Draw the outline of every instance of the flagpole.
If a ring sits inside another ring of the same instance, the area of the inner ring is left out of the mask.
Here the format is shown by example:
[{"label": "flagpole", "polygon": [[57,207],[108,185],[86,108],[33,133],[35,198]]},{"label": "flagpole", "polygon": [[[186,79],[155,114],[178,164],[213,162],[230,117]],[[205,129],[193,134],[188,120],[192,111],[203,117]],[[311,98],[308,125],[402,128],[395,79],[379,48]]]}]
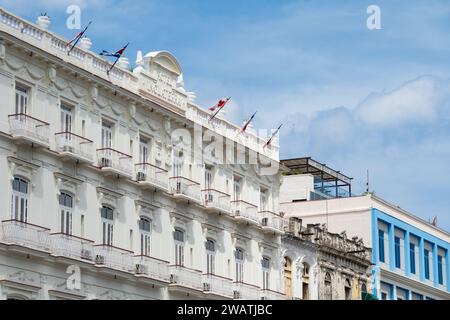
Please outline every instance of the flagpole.
[{"label": "flagpole", "polygon": [[228,103],[231,99],[231,97],[229,97],[226,102],[224,106],[220,108],[218,108],[218,109],[215,113],[209,120],[208,122],[211,122],[218,114],[225,106],[227,102]]},{"label": "flagpole", "polygon": [[92,23],[92,21],[90,21],[86,27],[83,31],[83,32],[80,33],[75,42],[71,48],[68,52],[68,54],[69,56],[71,52],[75,47],[81,39],[82,37],[88,29],[89,27]]},{"label": "flagpole", "polygon": [[127,45],[123,48],[124,50],[116,59],[116,60],[111,67],[107,72],[108,77],[110,72],[113,69],[118,62],[121,57],[122,57],[123,53],[128,46],[129,44],[128,42]]}]

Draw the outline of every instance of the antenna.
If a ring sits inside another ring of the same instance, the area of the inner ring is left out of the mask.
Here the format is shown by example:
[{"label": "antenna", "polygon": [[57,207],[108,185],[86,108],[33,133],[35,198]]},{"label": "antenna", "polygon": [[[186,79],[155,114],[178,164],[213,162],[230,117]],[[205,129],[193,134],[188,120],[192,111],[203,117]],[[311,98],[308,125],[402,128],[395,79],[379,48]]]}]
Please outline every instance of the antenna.
[{"label": "antenna", "polygon": [[370,176],[369,169],[367,169],[367,173],[366,188],[366,192],[369,193],[370,191]]}]

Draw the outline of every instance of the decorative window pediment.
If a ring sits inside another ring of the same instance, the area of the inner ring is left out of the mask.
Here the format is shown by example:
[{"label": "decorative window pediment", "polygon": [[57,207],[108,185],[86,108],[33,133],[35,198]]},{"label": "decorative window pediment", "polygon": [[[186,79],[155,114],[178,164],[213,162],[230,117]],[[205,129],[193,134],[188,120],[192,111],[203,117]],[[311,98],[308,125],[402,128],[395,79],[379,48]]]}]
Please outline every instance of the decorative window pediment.
[{"label": "decorative window pediment", "polygon": [[154,214],[157,209],[161,208],[157,205],[151,202],[141,199],[137,199],[139,200],[135,200],[136,211],[139,217],[141,216],[145,216],[151,219],[152,220],[154,220]]},{"label": "decorative window pediment", "polygon": [[30,162],[14,157],[8,157],[9,169],[9,176],[11,181],[16,177],[22,177],[31,182],[31,185],[33,190],[35,185],[32,183],[33,179],[37,172],[40,167],[39,165]]},{"label": "decorative window pediment", "polygon": [[77,202],[79,201],[79,197],[78,196],[80,187],[84,182],[85,181],[62,173],[56,172],[55,171],[54,175],[56,182],[56,187],[59,193],[58,194],[63,191],[71,194],[76,196],[75,197]]},{"label": "decorative window pediment", "polygon": [[120,215],[119,209],[118,211],[119,205],[120,198],[121,199],[124,195],[124,194],[102,187],[97,187],[97,191],[100,203],[107,206],[114,208],[116,213]]}]

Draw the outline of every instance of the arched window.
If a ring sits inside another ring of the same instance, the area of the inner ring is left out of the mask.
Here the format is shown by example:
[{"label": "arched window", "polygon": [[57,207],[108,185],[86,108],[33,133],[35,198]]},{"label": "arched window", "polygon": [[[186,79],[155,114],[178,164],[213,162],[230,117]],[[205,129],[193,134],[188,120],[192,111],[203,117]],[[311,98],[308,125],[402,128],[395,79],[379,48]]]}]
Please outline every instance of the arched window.
[{"label": "arched window", "polygon": [[303,287],[302,285],[303,291],[302,289],[303,295],[303,300],[309,300],[309,283],[310,267],[308,263],[303,263],[303,273],[302,277]]},{"label": "arched window", "polygon": [[327,272],[325,275],[324,282],[324,300],[332,300],[332,279],[330,273]]},{"label": "arched window", "polygon": [[266,257],[263,257],[262,262],[263,280],[263,289],[265,290],[269,290],[270,288],[270,265],[271,261],[270,258]]},{"label": "arched window", "polygon": [[11,219],[19,221],[26,223],[28,220],[28,213],[29,191],[29,183],[25,180],[19,177],[15,177],[12,184],[12,188],[11,211]]},{"label": "arched window", "polygon": [[67,193],[62,192],[59,196],[60,214],[61,214],[60,219],[61,233],[69,235],[72,235],[73,203],[73,197]]},{"label": "arched window", "polygon": [[207,265],[207,274],[215,274],[215,243],[213,240],[209,239],[206,241],[205,248],[206,246]]},{"label": "arched window", "polygon": [[236,274],[236,282],[244,282],[244,250],[240,248],[236,248],[235,254]]},{"label": "arched window", "polygon": [[345,300],[351,300],[351,294],[352,290],[351,283],[349,279],[346,279],[345,282]]},{"label": "arched window", "polygon": [[151,221],[147,218],[142,216],[139,222],[140,237],[141,253],[142,256],[150,256],[151,252],[150,248],[151,242],[150,243],[151,237],[150,239],[151,233]]},{"label": "arched window", "polygon": [[103,238],[103,243],[104,245],[113,246],[113,237],[114,225],[113,227],[114,219],[114,210],[111,208],[107,206],[103,206],[101,210]]},{"label": "arched window", "polygon": [[292,261],[289,257],[285,257],[284,269],[285,287],[285,293],[287,298],[290,299],[291,299],[293,295],[292,280]]},{"label": "arched window", "polygon": [[179,229],[175,229],[174,233],[175,251],[175,265],[178,266],[184,266],[184,231],[183,231]]}]

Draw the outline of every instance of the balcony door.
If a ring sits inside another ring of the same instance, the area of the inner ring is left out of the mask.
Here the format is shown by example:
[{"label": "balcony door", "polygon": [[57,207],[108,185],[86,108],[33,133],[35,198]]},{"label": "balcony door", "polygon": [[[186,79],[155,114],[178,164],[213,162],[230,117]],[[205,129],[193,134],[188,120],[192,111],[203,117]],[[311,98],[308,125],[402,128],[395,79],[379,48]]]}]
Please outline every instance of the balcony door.
[{"label": "balcony door", "polygon": [[241,179],[235,177],[234,180],[234,194],[233,192],[234,199],[232,200],[237,201],[241,200]]},{"label": "balcony door", "polygon": [[293,295],[292,292],[292,262],[290,258],[286,257],[285,260],[284,270],[285,286],[285,293],[287,298],[290,299],[291,299]]},{"label": "balcony door", "polygon": [[19,221],[26,223],[28,218],[28,213],[29,191],[29,183],[21,178],[14,178],[12,189],[11,212],[11,219]]},{"label": "balcony door", "polygon": [[114,225],[113,227],[114,220],[114,216],[113,214],[114,212],[112,208],[105,206],[103,206],[101,210],[102,226],[102,237],[103,245],[112,246],[113,246],[113,239]]},{"label": "balcony door", "polygon": [[112,125],[105,123],[103,123],[102,126],[102,149],[108,149],[112,148],[112,138],[113,134]]},{"label": "balcony door", "polygon": [[149,146],[148,141],[144,140],[145,139],[140,139],[139,152],[139,161],[141,164],[145,164],[149,163]]},{"label": "balcony door", "polygon": [[235,265],[236,263],[235,269],[236,273],[236,277],[235,279],[237,283],[243,283],[244,281],[244,252],[242,249],[238,248],[237,248],[235,252]]},{"label": "balcony door", "polygon": [[208,167],[206,167],[205,170],[205,190],[207,190],[205,194],[205,201],[208,202],[213,202],[213,195],[211,191],[213,183],[212,181],[213,179],[212,169]]},{"label": "balcony door", "polygon": [[143,216],[140,220],[139,224],[140,234],[141,255],[144,256],[150,256],[151,252],[150,248],[151,232],[151,221],[148,219],[144,217]]},{"label": "balcony door", "polygon": [[206,247],[207,267],[207,274],[210,275],[214,275],[215,273],[215,242],[212,240],[208,239],[206,243]]},{"label": "balcony door", "polygon": [[72,111],[69,107],[63,106],[61,106],[61,132],[65,132],[70,133],[72,132]]},{"label": "balcony door", "polygon": [[61,233],[64,234],[68,235],[72,235],[72,229],[73,207],[73,197],[70,195],[66,193],[61,193],[59,197],[60,212],[61,216],[60,218],[61,228]]},{"label": "balcony door", "polygon": [[15,101],[15,113],[18,114],[27,114],[28,108],[28,103],[29,97],[28,90],[22,87],[18,86],[16,86]]}]

